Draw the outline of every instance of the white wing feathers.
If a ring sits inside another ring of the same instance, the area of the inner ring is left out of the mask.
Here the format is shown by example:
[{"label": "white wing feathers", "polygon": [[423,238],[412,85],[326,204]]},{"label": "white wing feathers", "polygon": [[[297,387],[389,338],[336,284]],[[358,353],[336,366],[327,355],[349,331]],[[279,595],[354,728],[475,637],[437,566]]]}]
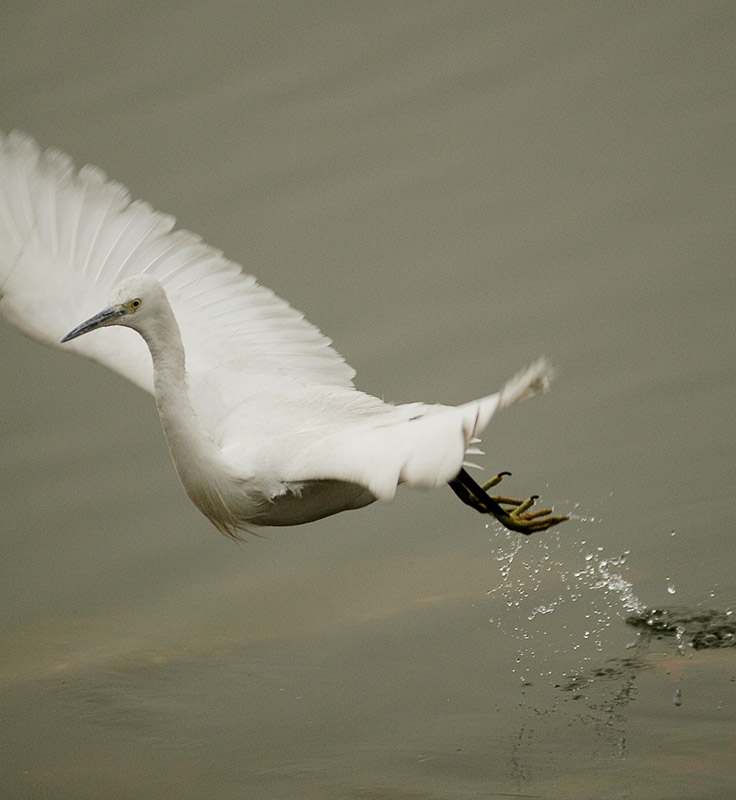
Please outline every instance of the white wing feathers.
[{"label": "white wing feathers", "polygon": [[[369,425],[357,425],[334,433],[316,441],[294,453],[284,480],[297,482],[306,479],[331,478],[364,485],[379,499],[388,500],[394,497],[398,484],[403,483],[417,487],[435,487],[453,479],[462,468],[467,452],[478,452],[469,449],[497,411],[538,392],[546,390],[552,375],[552,369],[548,361],[541,359],[509,380],[498,393],[455,407],[441,406],[420,406],[413,418],[373,422]],[[396,408],[397,417],[406,406]]]},{"label": "white wing feathers", "polygon": [[[76,172],[69,157],[53,149],[41,152],[34,140],[20,133],[0,135],[0,310],[23,331],[46,344],[56,344],[66,332],[107,305],[111,290],[125,277],[146,272],[161,280],[178,322],[187,356],[187,373],[194,396],[200,383],[211,389],[218,373],[224,377],[221,388],[224,400],[281,382],[351,387],[354,373],[325,337],[298,312],[191,232],[173,230],[175,219],[155,211],[143,201],[131,201],[128,191],[96,168],[86,167]],[[151,392],[153,386],[150,357],[143,341],[132,331],[111,327],[89,337],[81,337],[66,347],[95,359]]]}]

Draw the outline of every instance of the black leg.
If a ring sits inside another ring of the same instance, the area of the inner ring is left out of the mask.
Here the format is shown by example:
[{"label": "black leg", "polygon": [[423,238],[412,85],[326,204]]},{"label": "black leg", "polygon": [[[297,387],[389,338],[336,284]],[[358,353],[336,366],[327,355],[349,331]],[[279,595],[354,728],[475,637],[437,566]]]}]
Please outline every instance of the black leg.
[{"label": "black leg", "polygon": [[[468,473],[465,469],[462,469],[455,479],[449,482],[449,486],[462,501],[480,513],[492,515],[508,529],[527,535],[547,529],[568,519],[566,516],[550,516],[552,510],[546,509],[529,512],[538,496],[533,496],[523,501],[505,497],[489,496],[485,490],[499,483],[503,475],[511,473],[501,473],[483,486],[479,485]],[[509,506],[508,510],[502,506]]]}]

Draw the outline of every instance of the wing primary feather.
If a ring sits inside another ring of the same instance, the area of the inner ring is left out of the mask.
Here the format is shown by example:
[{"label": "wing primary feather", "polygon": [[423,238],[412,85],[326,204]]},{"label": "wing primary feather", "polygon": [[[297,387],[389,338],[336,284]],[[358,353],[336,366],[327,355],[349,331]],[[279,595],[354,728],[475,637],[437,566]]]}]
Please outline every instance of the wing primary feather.
[{"label": "wing primary feather", "polygon": [[57,193],[53,184],[49,183],[47,190],[48,194],[49,216],[49,221],[52,245],[52,252],[54,256],[58,256],[60,243],[59,239],[58,224]]},{"label": "wing primary feather", "polygon": [[51,148],[44,152],[39,163],[39,171],[43,178],[41,190],[45,190],[48,204],[48,234],[50,238],[53,256],[58,256],[61,249],[59,196],[59,188],[73,180],[73,165],[69,156],[56,149]]},{"label": "wing primary feather", "polygon": [[9,201],[4,191],[0,191],[0,216],[4,221],[4,225],[19,247],[23,245],[23,237],[18,227],[18,225],[12,213]]},{"label": "wing primary feather", "polygon": [[72,229],[69,251],[69,264],[73,265],[76,260],[77,242],[81,223],[82,213],[87,187],[86,183],[80,183],[80,189],[76,212],[76,217]]},{"label": "wing primary feather", "polygon": [[[141,271],[153,274],[165,285],[175,276],[181,273],[199,260],[201,253],[195,252],[192,256],[188,256],[183,263],[174,264],[168,272],[164,272],[163,269],[167,261],[188,248],[201,243],[200,239],[187,231],[178,230],[167,235],[171,240],[170,244],[161,252],[156,255]],[[161,268],[161,272],[156,271]]]},{"label": "wing primary feather", "polygon": [[128,207],[132,215],[138,215],[141,211],[146,214],[152,216],[152,221],[148,228],[131,249],[111,278],[110,284],[114,285],[120,281],[125,273],[126,268],[132,261],[137,252],[148,242],[149,238],[156,239],[155,233],[157,228],[161,226],[162,232],[162,236],[168,234],[173,226],[174,222],[173,218],[153,211],[149,205],[142,201],[135,201]]},{"label": "wing primary feather", "polygon": [[[178,264],[167,273],[159,278],[163,281],[171,280],[175,275],[183,275],[189,269],[195,265],[201,260],[201,254],[195,253],[179,264]],[[189,287],[195,285],[201,279],[202,275],[195,275],[178,284],[178,290],[182,292]],[[188,295],[188,299],[193,299],[203,292]]]},{"label": "wing primary feather", "polygon": [[[39,236],[36,221],[36,216],[33,207],[33,202],[27,174],[21,174],[20,169],[16,169],[20,186],[22,187],[21,198],[22,209],[25,215],[25,219],[28,230],[35,244],[39,244]],[[36,148],[32,149],[35,162],[38,162],[38,153]]]},{"label": "wing primary feather", "polygon": [[[160,252],[155,255],[140,271],[144,273],[155,274],[158,264],[165,264],[166,260],[170,258],[184,247],[178,240],[174,240]],[[164,273],[156,276],[164,285],[168,279],[178,271],[179,267],[173,269],[168,273]],[[176,233],[171,235],[175,237]]]},{"label": "wing primary feather", "polygon": [[[106,208],[100,216],[99,220],[88,247],[86,256],[84,262],[83,271],[86,275],[90,267],[91,259],[101,232],[107,220],[107,216],[113,205],[115,197],[109,197]],[[104,267],[104,259],[102,265]]]},{"label": "wing primary feather", "polygon": [[94,277],[95,282],[99,280],[110,259],[112,254],[123,238],[126,233],[132,226],[135,221],[135,216],[131,214],[113,240],[105,255],[101,260],[100,264]]}]

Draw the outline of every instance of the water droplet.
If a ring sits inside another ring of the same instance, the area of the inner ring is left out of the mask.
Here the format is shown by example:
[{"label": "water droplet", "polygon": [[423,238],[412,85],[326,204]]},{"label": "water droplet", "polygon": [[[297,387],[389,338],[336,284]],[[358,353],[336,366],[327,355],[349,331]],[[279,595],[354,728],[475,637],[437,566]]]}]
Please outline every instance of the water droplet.
[{"label": "water droplet", "polygon": [[677,707],[681,706],[682,701],[681,696],[681,692],[680,688],[675,688],[673,695],[673,704]]},{"label": "water droplet", "polygon": [[676,593],[676,589],[673,583],[669,582],[667,586],[667,591],[670,595],[674,595]]}]

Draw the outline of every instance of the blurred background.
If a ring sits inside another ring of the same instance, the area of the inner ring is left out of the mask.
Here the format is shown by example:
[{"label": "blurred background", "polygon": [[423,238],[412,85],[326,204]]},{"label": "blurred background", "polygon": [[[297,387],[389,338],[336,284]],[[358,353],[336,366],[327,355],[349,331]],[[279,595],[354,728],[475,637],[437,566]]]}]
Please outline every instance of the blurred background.
[{"label": "blurred background", "polygon": [[[484,439],[486,475],[510,469],[504,488],[512,495],[535,493],[572,521],[527,540],[462,507],[449,490],[398,493],[397,501],[236,544],[220,536],[188,501],[173,472],[152,398],[99,366],[34,344],[0,319],[0,615],[0,783],[12,798],[446,798],[512,796],[555,798],[715,798],[735,793],[736,649],[692,643],[734,643],[736,300],[735,240],[736,8],[732,2],[575,3],[439,2],[27,2],[0,9],[0,128],[22,130],[105,172],[243,265],[325,331],[358,373],[358,387],[392,401],[461,402],[492,391],[524,364],[545,353],[559,369],[552,391],[496,418]],[[646,626],[654,607],[676,622]]]}]

